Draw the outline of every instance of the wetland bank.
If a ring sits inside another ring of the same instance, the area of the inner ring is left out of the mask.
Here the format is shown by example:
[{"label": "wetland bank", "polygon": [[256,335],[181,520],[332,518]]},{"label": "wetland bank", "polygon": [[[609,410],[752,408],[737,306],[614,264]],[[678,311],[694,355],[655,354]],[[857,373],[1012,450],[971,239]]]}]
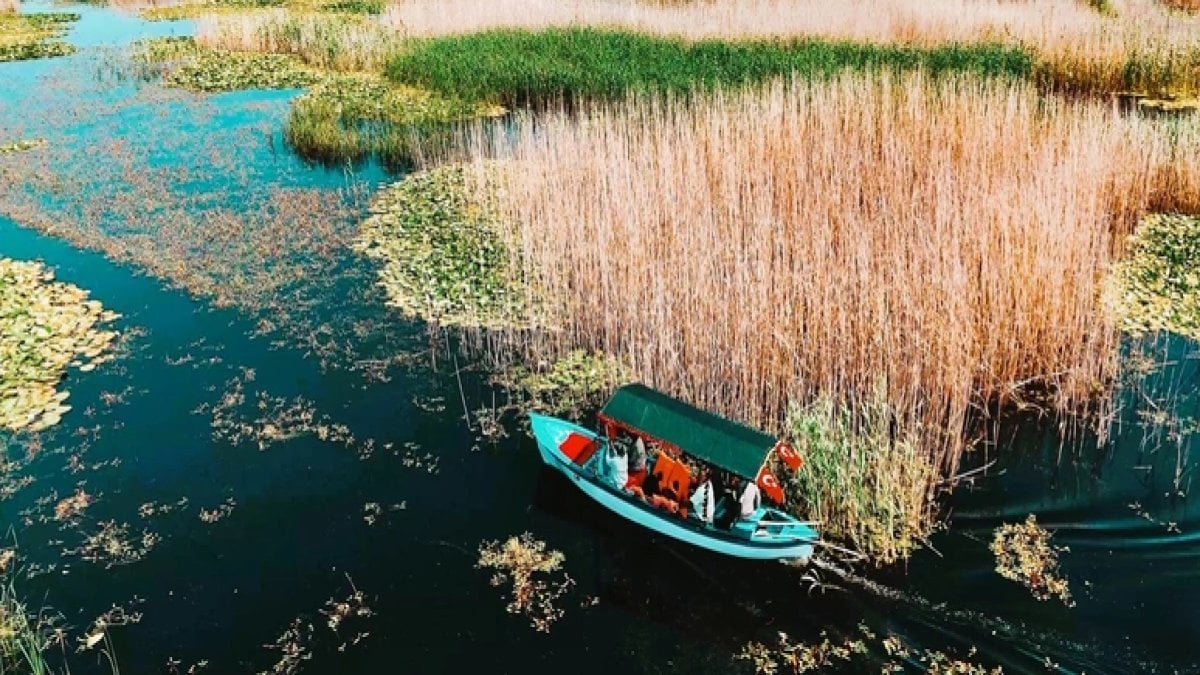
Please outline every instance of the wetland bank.
[{"label": "wetland bank", "polygon": [[[146,9],[19,4],[20,11],[72,14],[48,39],[71,48],[0,65],[0,349],[7,425],[0,502],[6,528],[0,672],[31,672],[19,645],[36,644],[53,671],[138,673],[525,670],[763,672],[896,670],[947,672],[1172,672],[1198,669],[1195,602],[1196,510],[1189,496],[1197,411],[1197,121],[1186,114],[1130,115],[1097,93],[1122,91],[1184,103],[1199,83],[1185,48],[1198,19],[1150,2],[1118,2],[1111,17],[1078,2],[929,5],[848,2],[843,12],[760,13],[805,5],[751,3],[735,16],[722,4],[550,3],[283,3],[264,9],[217,2]],[[787,490],[798,513],[817,513],[836,542],[874,556],[853,565],[831,554],[810,570],[743,565],[664,544],[601,513],[541,467],[519,412],[532,406],[588,419],[613,383],[636,379],[795,439],[808,469]],[[898,22],[861,21],[881,5]]]}]

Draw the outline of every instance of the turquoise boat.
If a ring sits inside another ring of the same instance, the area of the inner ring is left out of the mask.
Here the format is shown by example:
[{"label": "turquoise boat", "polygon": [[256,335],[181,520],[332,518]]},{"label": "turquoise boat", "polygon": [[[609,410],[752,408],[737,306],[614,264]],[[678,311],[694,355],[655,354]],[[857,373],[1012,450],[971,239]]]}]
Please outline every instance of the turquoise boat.
[{"label": "turquoise boat", "polygon": [[[749,481],[762,481],[764,474],[771,477],[765,463],[781,444],[774,437],[693,407],[638,383],[620,387],[598,416],[606,434],[602,435],[559,418],[530,413],[531,427],[544,463],[560,472],[593,500],[624,518],[664,536],[719,554],[745,559],[808,561],[820,537],[812,523],[801,521],[778,509],[763,505],[748,517],[735,519],[728,528],[679,515],[655,506],[627,490],[617,487],[606,473],[606,456],[612,449],[612,434],[624,432],[671,450],[658,455],[683,456]],[[657,462],[652,472],[660,474]]]}]

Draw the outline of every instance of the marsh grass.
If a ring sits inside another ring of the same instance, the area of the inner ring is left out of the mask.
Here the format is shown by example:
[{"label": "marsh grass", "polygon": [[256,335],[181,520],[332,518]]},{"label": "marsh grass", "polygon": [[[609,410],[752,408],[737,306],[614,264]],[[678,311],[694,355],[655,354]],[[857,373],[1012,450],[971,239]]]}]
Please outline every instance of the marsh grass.
[{"label": "marsh grass", "polygon": [[698,89],[749,84],[788,74],[830,76],[842,70],[893,69],[922,69],[930,73],[961,72],[1016,77],[1027,75],[1033,64],[1020,49],[991,45],[923,47],[889,46],[814,40],[767,42],[692,41],[612,30],[578,27],[532,32],[505,30],[417,41],[389,62],[386,74],[395,81],[414,84],[468,100],[481,100],[508,106],[527,105],[544,106],[564,100],[616,99],[633,92],[687,92]]},{"label": "marsh grass", "polygon": [[311,13],[297,13],[280,10],[274,11],[223,15],[219,14],[205,16],[196,23],[196,41],[200,44],[215,49],[230,51],[291,54],[312,66],[328,70],[345,71],[376,71],[402,47],[402,38],[393,31],[372,18]]},{"label": "marsh grass", "polygon": [[439,137],[448,141],[454,138],[452,123],[500,114],[501,109],[469,103],[405,85],[396,85],[378,76],[365,74],[337,74],[328,76],[294,101],[284,126],[284,138],[302,158],[328,164],[353,162],[374,156],[393,169],[412,167],[415,154],[431,149]]},{"label": "marsh grass", "polygon": [[[531,360],[553,360],[576,349],[597,350],[625,361],[641,381],[738,420],[779,432],[795,404],[811,422],[803,434],[859,462],[859,467],[828,467],[829,480],[881,482],[855,486],[865,506],[835,528],[885,559],[906,554],[913,536],[932,523],[925,505],[941,477],[953,474],[971,433],[971,420],[1034,394],[1051,413],[1091,413],[1103,408],[1117,370],[1119,334],[1100,297],[1104,279],[1134,224],[1147,210],[1195,202],[1195,137],[1155,122],[1120,116],[1109,107],[1043,99],[1029,83],[887,74],[773,82],[768,87],[680,100],[649,97],[525,118],[472,142],[474,157],[511,162],[499,186],[483,171],[470,173],[479,190],[495,189],[497,218],[513,229],[505,238],[532,306],[554,320],[555,327],[490,338],[487,348]],[[916,455],[918,466],[887,463]],[[894,544],[864,543],[894,536]],[[822,498],[819,486],[802,496]]]},{"label": "marsh grass", "polygon": [[940,477],[936,467],[921,452],[921,434],[911,429],[892,430],[893,413],[880,386],[874,395],[841,406],[825,395],[806,406],[792,408],[787,417],[785,434],[805,459],[801,470],[794,472],[780,466],[775,475],[786,476],[788,509],[820,523],[823,536],[852,544],[856,549],[883,564],[907,558],[933,529],[937,510],[931,491]]},{"label": "marsh grass", "polygon": [[53,675],[54,671],[45,659],[45,652],[56,644],[61,644],[64,637],[59,627],[60,617],[46,608],[32,610],[27,601],[18,594],[13,580],[14,572],[9,570],[0,576],[0,675]]}]

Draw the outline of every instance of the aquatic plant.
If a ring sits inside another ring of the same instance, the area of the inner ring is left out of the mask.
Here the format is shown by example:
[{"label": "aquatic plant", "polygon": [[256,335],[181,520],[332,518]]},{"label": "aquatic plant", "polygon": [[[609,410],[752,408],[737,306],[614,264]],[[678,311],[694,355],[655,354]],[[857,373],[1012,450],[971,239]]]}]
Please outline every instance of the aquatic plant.
[{"label": "aquatic plant", "polygon": [[[264,646],[269,650],[279,652],[278,660],[269,670],[259,671],[259,675],[291,675],[300,672],[304,663],[314,658],[316,648],[321,644],[313,622],[308,616],[302,615],[293,620],[285,631],[271,644]],[[325,625],[341,643],[335,650],[340,653],[352,646],[358,645],[369,636],[369,632],[358,630],[351,638],[342,640],[342,632],[348,622],[357,625],[376,614],[367,603],[367,596],[354,585],[353,581],[347,576],[352,592],[343,600],[328,599],[318,613],[325,618]]]},{"label": "aquatic plant", "polygon": [[61,644],[65,637],[61,627],[61,617],[46,608],[34,610],[17,593],[12,572],[6,572],[0,580],[0,675],[49,675],[53,673],[43,654],[55,644]]},{"label": "aquatic plant", "polygon": [[30,139],[28,140],[21,140],[6,144],[0,145],[0,155],[22,152],[45,146],[47,142],[45,139]]},{"label": "aquatic plant", "polygon": [[395,167],[411,165],[417,148],[427,152],[435,134],[448,132],[450,122],[500,114],[502,109],[460,101],[408,86],[395,85],[376,75],[332,75],[324,79],[294,101],[284,127],[285,140],[304,158],[327,163],[361,160],[373,154],[388,165]]},{"label": "aquatic plant", "polygon": [[925,48],[808,40],[762,42],[690,41],[591,28],[565,28],[538,32],[498,31],[418,41],[398,54],[388,65],[386,73],[394,81],[419,85],[451,96],[512,106],[531,104],[537,106],[584,99],[615,99],[636,91],[689,92],[697,89],[754,83],[787,74],[830,75],[844,69],[923,69],[932,73],[970,71],[985,75],[1023,76],[1032,66],[1022,50],[991,45]]},{"label": "aquatic plant", "polygon": [[822,671],[850,662],[854,657],[866,653],[868,644],[862,639],[849,637],[839,642],[833,642],[826,633],[822,632],[820,642],[814,644],[794,643],[786,632],[779,631],[777,635],[778,644],[772,648],[758,641],[747,643],[734,659],[751,661],[757,675],[776,675],[781,672],[796,675],[803,673]]},{"label": "aquatic plant", "polygon": [[996,571],[1003,577],[1026,586],[1037,600],[1044,601],[1055,597],[1069,607],[1074,605],[1067,580],[1062,576],[1059,567],[1058,554],[1069,549],[1050,544],[1051,533],[1037,524],[1036,515],[1030,514],[1024,523],[1012,524],[1006,523],[996,529],[990,547],[996,559]]},{"label": "aquatic plant", "polygon": [[[919,494],[932,496],[935,483],[952,474],[971,436],[970,413],[1004,406],[1034,391],[1047,396],[1047,408],[1069,414],[1099,409],[1116,372],[1119,336],[1101,302],[1102,281],[1134,224],[1146,211],[1192,200],[1199,192],[1196,139],[1153,121],[1119,116],[1110,107],[1043,99],[1030,84],[970,78],[845,74],[829,80],[779,80],[766,89],[678,99],[645,96],[621,105],[584,105],[496,126],[471,138],[470,156],[508,161],[501,185],[490,185],[496,220],[510,225],[508,260],[541,315],[554,318],[556,329],[493,336],[487,348],[505,358],[551,361],[577,349],[597,350],[625,361],[641,381],[733,418],[779,431],[790,406],[828,398],[841,410],[872,403],[862,398],[878,387],[899,444],[888,451],[916,454],[927,467],[915,474],[931,481]],[[919,523],[922,510],[905,509],[894,517]]]},{"label": "aquatic plant", "polygon": [[519,536],[510,537],[502,543],[498,541],[486,541],[480,544],[477,567],[496,570],[489,583],[494,586],[512,583],[511,599],[506,609],[509,613],[526,615],[534,629],[540,632],[548,632],[553,623],[562,617],[564,612],[553,604],[574,586],[574,580],[564,572],[559,579],[545,578],[560,572],[565,556],[558,550],[547,550],[545,542],[535,539],[531,533],[526,532]]},{"label": "aquatic plant", "polygon": [[1123,329],[1135,335],[1162,330],[1170,331],[1200,341],[1200,218],[1177,215],[1153,215],[1144,219],[1130,239],[1129,253],[1116,267],[1113,278],[1113,301]]},{"label": "aquatic plant", "polygon": [[78,14],[70,13],[48,13],[22,14],[0,11],[0,62],[36,59],[73,54],[76,48],[61,39],[67,32],[71,24],[80,18]]},{"label": "aquatic plant", "polygon": [[110,359],[109,351],[116,334],[99,327],[118,318],[116,314],[106,311],[98,301],[88,299],[88,292],[71,285],[54,281],[54,273],[38,263],[0,259],[0,429],[38,431],[57,425],[70,407],[64,403],[69,394],[55,390],[69,367],[74,366],[85,372]]},{"label": "aquatic plant", "polygon": [[468,168],[449,166],[413,174],[379,192],[373,199],[354,246],[357,251],[382,263],[378,283],[388,294],[388,304],[405,314],[445,326],[508,326],[529,320],[526,297],[504,241],[505,233],[490,209],[488,193],[471,187]]},{"label": "aquatic plant", "polygon": [[308,87],[320,80],[320,74],[302,63],[294,57],[286,55],[246,53],[215,50],[199,47],[192,39],[170,37],[142,41],[136,48],[135,57],[151,64],[170,64],[164,79],[170,85],[194,91],[207,92],[219,92],[246,89],[283,89]]},{"label": "aquatic plant", "polygon": [[880,386],[873,395],[840,406],[827,396],[820,396],[810,404],[790,409],[785,427],[787,438],[805,459],[798,472],[779,466],[776,475],[785,477],[788,509],[803,517],[819,522],[824,536],[847,543],[881,565],[906,558],[929,536],[936,522],[936,506],[929,492],[939,477],[937,467],[920,452],[921,435],[908,428],[893,429],[896,412],[890,408]]},{"label": "aquatic plant", "polygon": [[[270,11],[228,15],[224,14],[206,16],[197,22],[195,33],[197,44],[218,50],[287,54],[294,55],[309,65],[326,70],[375,72],[403,46],[402,38],[392,29],[368,17],[305,13],[299,14],[287,11]],[[370,8],[376,0],[345,0],[326,6],[326,10],[344,7]]]},{"label": "aquatic plant", "polygon": [[161,536],[149,530],[144,530],[139,534],[131,533],[129,524],[117,523],[114,519],[99,522],[96,531],[85,535],[80,547],[64,550],[65,555],[78,555],[81,559],[101,565],[106,569],[136,563],[146,556],[161,541]]},{"label": "aquatic plant", "polygon": [[516,406],[522,411],[533,410],[578,417],[586,409],[597,407],[617,387],[633,380],[632,369],[618,358],[601,353],[581,349],[572,351],[553,361],[542,360],[528,364],[509,364],[500,366],[491,378],[492,383],[503,387],[524,399]]}]

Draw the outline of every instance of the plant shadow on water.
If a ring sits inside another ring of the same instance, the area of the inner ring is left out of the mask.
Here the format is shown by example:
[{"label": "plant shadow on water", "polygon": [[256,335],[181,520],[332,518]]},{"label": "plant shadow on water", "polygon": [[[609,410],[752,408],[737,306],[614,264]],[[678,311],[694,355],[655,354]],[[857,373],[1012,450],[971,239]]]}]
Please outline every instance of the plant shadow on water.
[{"label": "plant shadow on water", "polygon": [[[279,651],[263,649],[295,626],[314,656],[305,672],[427,672],[563,670],[580,673],[753,670],[732,658],[750,640],[773,644],[778,630],[804,643],[856,635],[859,622],[909,643],[962,655],[977,646],[977,661],[1017,672],[1041,672],[1045,658],[1073,671],[1118,672],[1195,667],[1194,609],[1177,609],[1177,599],[1196,592],[1195,507],[1175,496],[1179,452],[1172,443],[1144,444],[1135,400],[1194,393],[1196,345],[1171,342],[1162,381],[1127,390],[1126,427],[1105,449],[1060,447],[1051,424],[1034,420],[996,451],[1002,463],[952,497],[951,530],[933,539],[944,558],[923,551],[906,566],[850,581],[814,572],[844,590],[814,588],[810,571],[724,560],[660,541],[595,506],[557,474],[542,469],[532,441],[516,430],[481,450],[456,401],[473,410],[495,399],[486,374],[467,369],[460,385],[448,364],[454,345],[431,350],[427,328],[386,311],[371,268],[344,245],[355,225],[354,198],[342,225],[285,251],[296,257],[321,252],[320,265],[259,299],[262,286],[243,280],[227,304],[214,301],[232,278],[288,257],[264,261],[235,248],[193,266],[212,286],[188,284],[187,270],[154,266],[152,232],[146,221],[181,198],[190,217],[218,208],[252,235],[271,225],[254,211],[292,201],[305,190],[334,193],[354,181],[376,186],[384,176],[371,166],[352,176],[308,166],[277,144],[286,103],[296,92],[251,92],[206,98],[164,93],[153,84],[95,83],[87,67],[96,53],[84,49],[77,57],[0,67],[0,116],[21,120],[20,137],[47,137],[48,144],[6,164],[31,192],[4,195],[8,211],[60,218],[58,236],[110,254],[117,262],[0,218],[0,257],[41,260],[123,317],[115,328],[133,336],[116,363],[67,377],[74,411],[35,440],[41,449],[22,471],[34,480],[0,503],[3,524],[15,526],[25,596],[46,599],[81,633],[115,604],[135,603],[142,622],[112,629],[112,646],[125,673],[156,673],[208,661],[206,672],[260,672],[279,662]],[[474,566],[479,542],[505,539],[525,530],[565,554],[564,570],[579,584],[557,602],[565,613],[546,636],[505,612],[505,599]],[[987,543],[1000,523],[1022,522],[1029,512],[1054,533],[1078,607],[1039,603],[1024,588],[996,576]],[[263,446],[214,435],[212,412],[235,380],[247,395],[235,421],[259,430],[274,401],[297,402],[319,423],[345,425],[354,447],[296,423]],[[144,530],[158,537],[139,560],[113,566],[64,555],[111,522],[137,544]],[[99,36],[106,21],[135,32],[152,30],[103,9],[86,8],[76,34]],[[81,489],[91,498],[69,518],[54,520],[53,509]],[[331,597],[355,615],[336,634],[328,628]],[[877,641],[847,671],[890,662]],[[89,209],[130,199],[130,190],[150,203],[104,211],[89,220]],[[74,673],[106,672],[86,654],[71,663]],[[52,112],[63,97],[80,99],[65,112]],[[71,171],[69,165],[90,153],[99,159]],[[126,134],[131,152],[106,147]],[[192,244],[200,228],[172,231]],[[268,187],[294,189],[273,201]],[[218,264],[231,258],[248,263],[235,269]]]}]

